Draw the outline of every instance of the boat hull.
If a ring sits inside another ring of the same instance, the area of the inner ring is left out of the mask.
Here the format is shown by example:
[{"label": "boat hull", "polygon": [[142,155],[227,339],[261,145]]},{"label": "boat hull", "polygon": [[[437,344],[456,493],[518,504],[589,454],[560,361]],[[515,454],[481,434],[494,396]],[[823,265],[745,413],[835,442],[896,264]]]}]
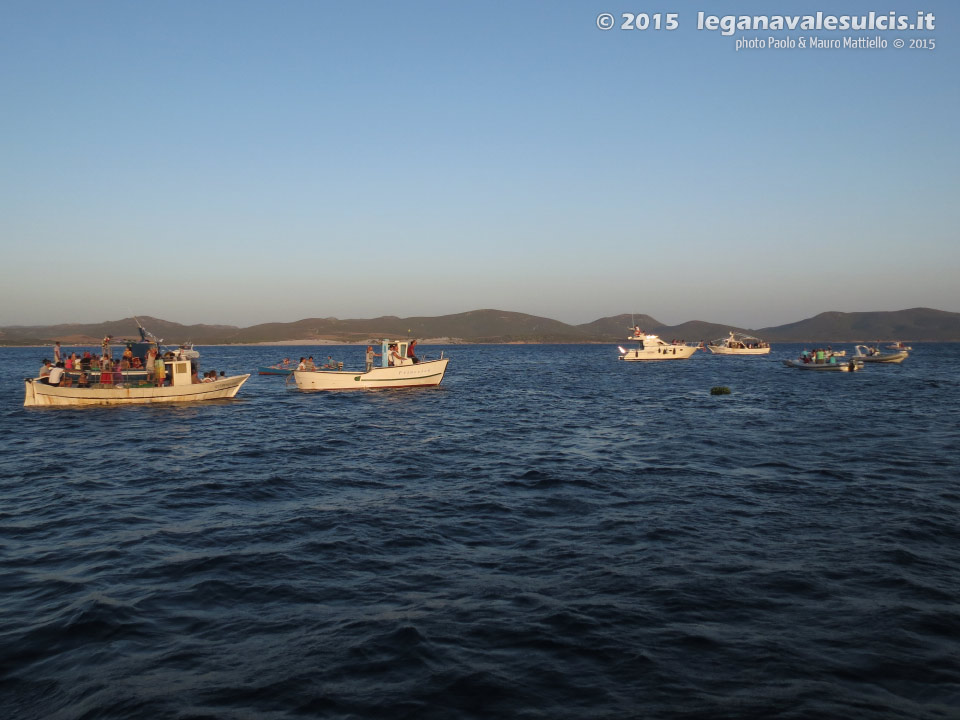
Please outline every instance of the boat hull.
[{"label": "boat hull", "polygon": [[806,363],[794,360],[784,360],[783,363],[788,367],[804,370],[827,372],[847,372],[856,371],[862,369],[862,365],[858,363],[845,361],[841,363],[816,363],[812,362]]},{"label": "boat hull", "polygon": [[903,362],[908,356],[908,352],[904,351],[899,353],[895,353],[879,354],[871,356],[855,356],[857,360],[867,363],[879,363],[898,364]]},{"label": "boat hull", "polygon": [[621,360],[630,362],[637,361],[658,361],[686,359],[692,356],[697,350],[697,346],[681,345],[671,345],[667,346],[636,349],[631,349],[617,357]]},{"label": "boat hull", "polygon": [[295,368],[290,368],[260,367],[258,367],[258,375],[273,375],[288,376],[294,372]]},{"label": "boat hull", "polygon": [[324,390],[362,390],[392,388],[435,386],[439,385],[443,379],[449,358],[440,359],[395,367],[376,367],[368,372],[353,372],[336,370],[294,371],[293,376],[299,390],[311,391]]},{"label": "boat hull", "polygon": [[74,386],[65,387],[46,385],[37,378],[25,380],[25,407],[50,406],[121,405],[196,402],[220,399],[233,398],[250,375],[246,374],[222,379],[210,383],[157,387],[130,387],[82,388]]}]

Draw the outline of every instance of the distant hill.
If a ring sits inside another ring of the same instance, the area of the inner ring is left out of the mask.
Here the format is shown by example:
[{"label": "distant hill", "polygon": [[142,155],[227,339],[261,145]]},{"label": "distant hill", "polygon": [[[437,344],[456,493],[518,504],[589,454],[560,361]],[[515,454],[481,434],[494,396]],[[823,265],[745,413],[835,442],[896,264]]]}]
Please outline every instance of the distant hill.
[{"label": "distant hill", "polygon": [[589,323],[576,326],[593,340],[608,342],[612,339],[623,339],[627,337],[634,326],[638,326],[646,332],[653,332],[653,328],[664,327],[662,323],[645,314],[623,314],[615,316],[602,318]]},{"label": "distant hill", "polygon": [[[960,314],[924,308],[898,311],[849,313],[826,312],[805,320],[780,326],[751,330],[723,324],[692,321],[673,326],[664,325],[649,315],[623,314],[599,319],[586,324],[572,325],[547,318],[509,311],[487,309],[434,317],[384,317],[368,319],[309,318],[287,323],[266,323],[243,328],[226,325],[184,325],[152,317],[140,317],[144,326],[169,344],[191,341],[199,345],[295,341],[316,342],[328,341],[362,343],[375,338],[412,336],[424,339],[442,339],[446,342],[488,343],[579,343],[624,341],[634,324],[665,339],[708,340],[724,337],[731,330],[752,334],[772,342],[847,342],[881,340],[926,341],[960,341]],[[13,326],[0,328],[0,345],[46,345],[58,339],[65,346],[98,345],[107,333],[118,339],[139,337],[133,317],[95,324],[63,324],[51,326]]]},{"label": "distant hill", "polygon": [[810,341],[833,342],[849,342],[887,340],[933,341],[960,341],[960,314],[926,308],[914,308],[906,310],[844,313],[840,312],[825,312],[808,319],[780,326],[766,328],[756,331],[757,335],[771,342],[799,342]]},{"label": "distant hill", "polygon": [[[139,339],[137,320],[131,317],[120,320],[86,324],[64,324],[49,326],[13,326],[0,328],[0,345],[26,345],[49,344],[58,339],[62,344],[83,345],[99,345],[103,337],[110,335],[118,339]],[[192,341],[199,343],[214,344],[230,342],[230,338],[236,334],[238,327],[222,325],[185,325],[143,315],[139,320],[151,332],[171,344]]]}]

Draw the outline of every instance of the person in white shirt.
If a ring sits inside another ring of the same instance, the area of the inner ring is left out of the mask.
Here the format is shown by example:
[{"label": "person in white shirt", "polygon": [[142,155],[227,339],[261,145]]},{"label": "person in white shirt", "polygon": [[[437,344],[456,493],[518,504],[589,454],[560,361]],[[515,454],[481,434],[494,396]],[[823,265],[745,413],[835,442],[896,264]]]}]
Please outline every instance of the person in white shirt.
[{"label": "person in white shirt", "polygon": [[64,373],[63,364],[62,362],[55,365],[50,372],[48,379],[48,385],[59,386]]}]

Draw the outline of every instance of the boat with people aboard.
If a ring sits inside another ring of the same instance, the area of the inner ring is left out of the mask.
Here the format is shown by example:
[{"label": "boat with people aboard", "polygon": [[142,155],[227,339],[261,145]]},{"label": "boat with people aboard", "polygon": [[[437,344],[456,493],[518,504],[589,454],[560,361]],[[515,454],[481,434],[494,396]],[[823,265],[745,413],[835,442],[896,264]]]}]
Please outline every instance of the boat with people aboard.
[{"label": "boat with people aboard", "polygon": [[296,368],[296,366],[292,364],[289,358],[285,358],[275,365],[269,366],[262,366],[258,367],[258,375],[268,375],[289,376]]},{"label": "boat with people aboard", "polygon": [[[163,348],[161,339],[146,330],[137,319],[140,335],[140,340],[119,340],[110,335],[103,338],[99,354],[84,351],[79,357],[76,352],[55,365],[45,360],[38,377],[25,379],[25,406],[60,406],[138,404],[193,402],[234,397],[248,378],[249,374],[227,377],[212,370],[200,377],[198,365],[199,354],[191,347]],[[114,359],[112,345],[124,345],[121,356]],[[55,358],[62,356],[58,342],[53,352]]]},{"label": "boat with people aboard", "polygon": [[895,350],[910,351],[914,349],[912,347],[905,344],[901,341],[895,341],[895,342],[886,346],[887,349],[893,349]]},{"label": "boat with people aboard", "polygon": [[637,325],[627,340],[639,341],[637,347],[628,350],[618,345],[619,354],[618,359],[625,361],[657,361],[689,358],[696,352],[699,346],[695,344],[688,344],[681,341],[666,342],[656,335],[644,333]]},{"label": "boat with people aboard", "polygon": [[728,337],[713,341],[706,345],[706,349],[717,355],[741,355],[748,356],[769,354],[771,349],[769,343],[755,337],[741,333],[730,331]]},{"label": "boat with people aboard", "polygon": [[834,372],[852,372],[861,370],[863,366],[862,362],[855,358],[846,359],[836,353],[823,349],[816,349],[812,351],[804,350],[798,359],[787,359],[782,362],[788,367],[804,370]]},{"label": "boat with people aboard", "polygon": [[[201,381],[187,358],[164,364],[160,381],[96,382],[74,382],[63,374],[57,374],[57,384],[50,384],[49,377],[26,378],[24,406],[61,406],[116,405],[194,402],[233,398],[250,375],[246,374],[230,377],[206,378]],[[170,385],[165,383],[169,367]]]},{"label": "boat with people aboard", "polygon": [[905,350],[899,350],[894,352],[886,353],[882,352],[877,346],[857,345],[855,354],[853,357],[863,362],[874,363],[878,363],[899,364],[909,357],[909,353]]},{"label": "boat with people aboard", "polygon": [[[292,375],[298,389],[311,391],[320,390],[357,390],[436,386],[441,385],[449,360],[441,352],[439,358],[431,359],[426,356],[417,356],[414,351],[417,340],[395,340],[385,339],[380,341],[380,353],[375,353],[372,346],[367,347],[366,366],[363,371],[342,370],[342,363],[337,363],[337,368],[323,367],[316,369],[306,369],[299,365]],[[374,363],[375,357],[380,357],[380,365]]]}]

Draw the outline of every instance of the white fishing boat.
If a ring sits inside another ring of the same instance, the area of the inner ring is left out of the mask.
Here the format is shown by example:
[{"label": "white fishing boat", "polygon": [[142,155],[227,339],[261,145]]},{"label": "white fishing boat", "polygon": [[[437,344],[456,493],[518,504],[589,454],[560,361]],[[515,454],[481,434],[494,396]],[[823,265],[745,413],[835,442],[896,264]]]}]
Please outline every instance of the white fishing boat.
[{"label": "white fishing boat", "polygon": [[898,364],[903,362],[910,354],[905,350],[900,350],[895,352],[887,353],[882,352],[875,346],[857,345],[855,354],[853,357],[863,362],[876,363],[887,363]]},{"label": "white fishing boat", "polygon": [[179,360],[167,364],[171,384],[159,387],[142,382],[113,384],[91,383],[89,387],[82,387],[76,384],[48,385],[45,378],[26,378],[25,383],[25,397],[24,406],[63,406],[118,405],[195,402],[219,399],[233,398],[250,375],[248,374],[222,378],[209,382],[192,383],[191,363],[187,360]]},{"label": "white fishing boat", "polygon": [[292,375],[298,389],[311,391],[328,390],[362,390],[392,388],[438,386],[443,379],[449,360],[441,353],[439,358],[431,360],[425,357],[413,357],[408,354],[410,344],[409,340],[382,340],[381,345],[381,364],[364,371],[353,371],[338,369],[295,370]]},{"label": "white fishing boat", "polygon": [[719,355],[762,355],[769,354],[771,349],[769,343],[749,335],[730,331],[729,337],[710,342],[706,347],[711,353]]},{"label": "white fishing boat", "polygon": [[634,333],[626,339],[638,341],[638,346],[628,350],[618,345],[619,354],[618,359],[625,361],[657,361],[690,358],[697,350],[699,346],[682,343],[667,343],[654,334],[646,334],[636,328]]},{"label": "white fishing boat", "polygon": [[194,347],[193,343],[189,342],[178,345],[177,352],[178,356],[187,359],[199,359],[200,354]]}]

